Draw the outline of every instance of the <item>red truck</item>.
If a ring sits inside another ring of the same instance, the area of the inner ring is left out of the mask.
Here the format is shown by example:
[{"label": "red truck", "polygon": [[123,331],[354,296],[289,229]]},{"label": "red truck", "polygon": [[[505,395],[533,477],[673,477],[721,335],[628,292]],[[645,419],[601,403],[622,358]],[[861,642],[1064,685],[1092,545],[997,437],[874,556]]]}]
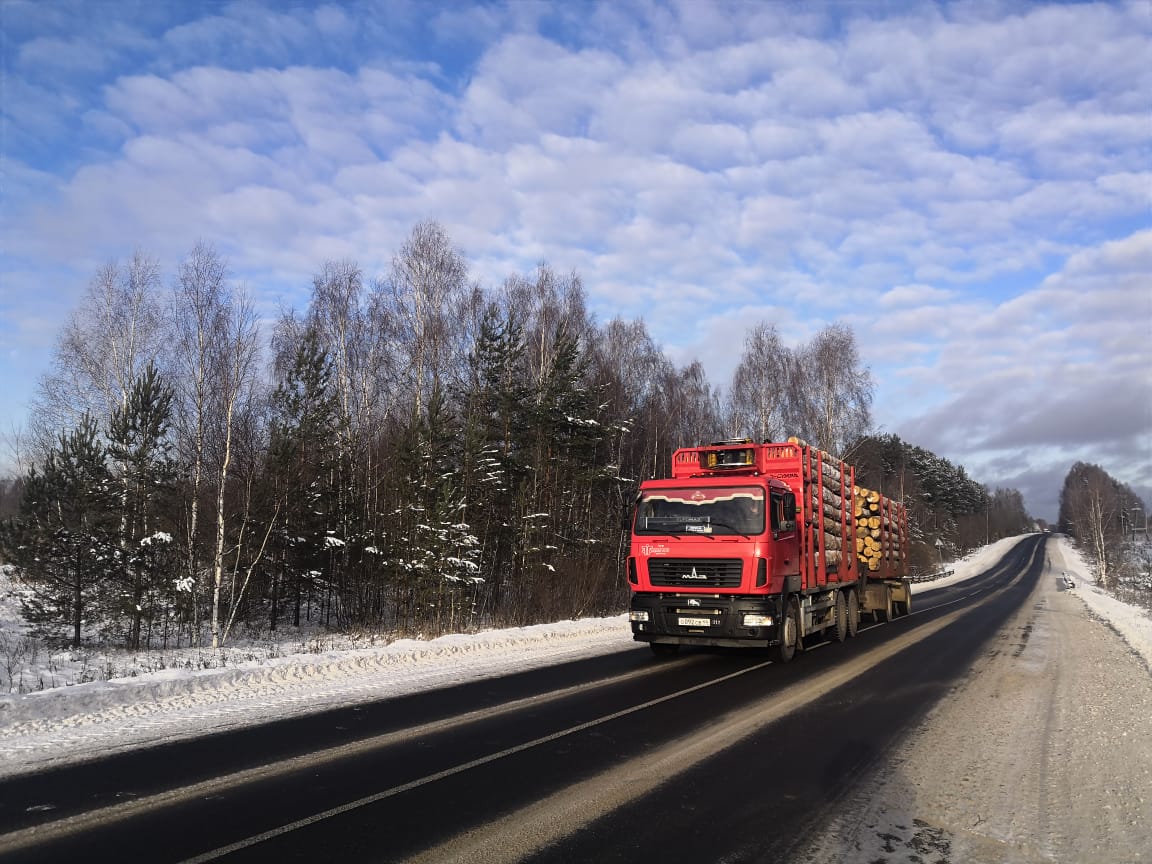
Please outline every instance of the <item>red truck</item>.
[{"label": "red truck", "polygon": [[631,593],[629,616],[635,640],[647,642],[656,655],[675,653],[680,645],[771,647],[777,660],[788,662],[808,635],[830,630],[839,642],[856,634],[861,612],[882,620],[911,612],[906,514],[903,506],[873,491],[856,488],[854,467],[796,439],[778,444],[739,439],[674,452],[670,479],[643,481],[632,515],[630,555],[626,566]]}]

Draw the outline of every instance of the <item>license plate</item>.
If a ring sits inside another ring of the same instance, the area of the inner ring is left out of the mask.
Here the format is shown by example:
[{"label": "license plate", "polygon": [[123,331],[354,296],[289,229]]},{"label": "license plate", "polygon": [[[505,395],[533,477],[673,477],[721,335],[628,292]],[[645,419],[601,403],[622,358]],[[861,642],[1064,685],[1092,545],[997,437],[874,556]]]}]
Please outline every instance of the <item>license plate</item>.
[{"label": "license plate", "polygon": [[680,627],[707,627],[711,626],[711,619],[705,618],[697,618],[681,617],[677,620]]}]

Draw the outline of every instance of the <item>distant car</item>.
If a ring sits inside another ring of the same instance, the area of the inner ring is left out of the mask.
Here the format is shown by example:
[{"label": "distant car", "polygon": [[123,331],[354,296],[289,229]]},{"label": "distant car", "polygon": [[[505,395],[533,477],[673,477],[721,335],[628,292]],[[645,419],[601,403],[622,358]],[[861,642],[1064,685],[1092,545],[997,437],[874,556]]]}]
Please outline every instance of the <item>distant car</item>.
[{"label": "distant car", "polygon": [[1073,579],[1065,572],[1062,577],[1064,585],[1066,589],[1073,589],[1076,587]]}]

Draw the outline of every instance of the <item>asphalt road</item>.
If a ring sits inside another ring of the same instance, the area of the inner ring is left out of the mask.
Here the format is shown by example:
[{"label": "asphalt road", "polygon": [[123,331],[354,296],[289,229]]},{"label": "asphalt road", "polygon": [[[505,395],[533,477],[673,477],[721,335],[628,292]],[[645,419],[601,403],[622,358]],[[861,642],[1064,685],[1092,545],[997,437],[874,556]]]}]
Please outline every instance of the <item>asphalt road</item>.
[{"label": "asphalt road", "polygon": [[1017,544],[1001,563],[976,579],[915,597],[912,616],[862,630],[846,643],[815,645],[787,665],[772,664],[762,652],[685,651],[673,660],[655,661],[645,646],[624,653],[116,756],[103,761],[0,781],[0,861],[344,861],[739,862],[778,861],[903,742],[909,729],[965,675],[974,656],[1028,596],[1043,568],[1043,534]]}]

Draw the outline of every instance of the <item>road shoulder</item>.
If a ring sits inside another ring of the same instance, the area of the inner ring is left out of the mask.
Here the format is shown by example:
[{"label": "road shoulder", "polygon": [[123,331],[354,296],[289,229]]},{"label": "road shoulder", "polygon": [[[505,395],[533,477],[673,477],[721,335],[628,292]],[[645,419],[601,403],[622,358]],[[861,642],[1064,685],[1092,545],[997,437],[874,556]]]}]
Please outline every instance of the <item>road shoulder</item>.
[{"label": "road shoulder", "polygon": [[844,802],[842,812],[807,848],[802,861],[871,864],[910,862],[1001,864],[1044,862],[1127,862],[1152,859],[1152,698],[1152,677],[1142,658],[1059,581],[1064,565],[1057,544],[1049,544],[1046,570],[1031,597],[998,636],[988,643],[966,678],[928,716],[888,765]]}]

